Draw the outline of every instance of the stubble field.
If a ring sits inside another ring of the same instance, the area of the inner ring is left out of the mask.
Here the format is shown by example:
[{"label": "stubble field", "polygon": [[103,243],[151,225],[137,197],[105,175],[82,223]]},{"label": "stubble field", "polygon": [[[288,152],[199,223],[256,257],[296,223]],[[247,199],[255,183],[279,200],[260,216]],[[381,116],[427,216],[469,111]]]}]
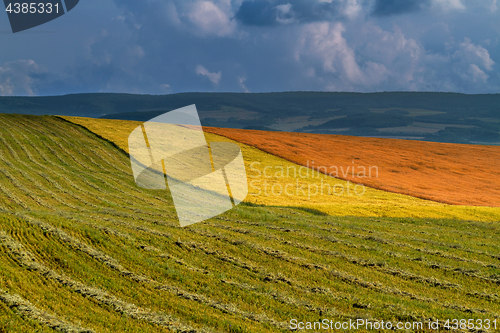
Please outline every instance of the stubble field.
[{"label": "stubble field", "polygon": [[13,332],[225,332],[286,332],[292,318],[300,321],[361,319],[403,321],[425,321],[429,319],[477,318],[498,320],[500,312],[498,289],[500,283],[499,228],[497,223],[440,219],[329,216],[312,209],[268,206],[245,203],[219,217],[185,228],[179,228],[169,192],[145,190],[135,187],[127,155],[114,145],[81,127],[55,117],[43,117],[0,115],[0,197],[0,331]]}]

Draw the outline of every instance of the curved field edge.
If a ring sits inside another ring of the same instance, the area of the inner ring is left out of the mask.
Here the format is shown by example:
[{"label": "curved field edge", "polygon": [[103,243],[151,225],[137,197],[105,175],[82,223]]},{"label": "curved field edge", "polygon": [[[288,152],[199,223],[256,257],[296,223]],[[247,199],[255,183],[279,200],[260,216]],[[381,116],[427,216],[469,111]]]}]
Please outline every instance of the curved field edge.
[{"label": "curved field edge", "polygon": [[[309,168],[305,171],[303,166],[293,163],[249,145],[212,133],[204,133],[208,142],[226,141],[237,143],[242,150],[246,166],[249,189],[249,194],[245,201],[254,204],[270,206],[301,207],[315,210],[333,216],[399,217],[430,218],[445,218],[465,220],[492,221],[500,221],[500,208],[496,207],[461,206],[445,204],[391,192],[371,188],[367,186],[360,187],[353,183],[328,176]],[[128,135],[142,122],[72,117],[61,117],[66,120],[84,127],[90,131],[120,147],[124,152],[128,151]]]}]

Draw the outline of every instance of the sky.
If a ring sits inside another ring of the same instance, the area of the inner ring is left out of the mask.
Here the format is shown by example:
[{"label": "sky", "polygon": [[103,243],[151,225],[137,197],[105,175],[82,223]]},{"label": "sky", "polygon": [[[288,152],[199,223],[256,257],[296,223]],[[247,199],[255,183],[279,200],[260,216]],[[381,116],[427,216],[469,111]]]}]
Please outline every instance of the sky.
[{"label": "sky", "polygon": [[500,93],[500,1],[494,0],[141,0],[80,0],[79,4],[70,12],[51,22],[24,32],[12,34],[6,12],[0,14],[0,96],[18,95],[33,96],[93,92],[109,92],[155,94],[191,92],[353,91],[358,92],[401,91],[436,91],[469,93]]}]

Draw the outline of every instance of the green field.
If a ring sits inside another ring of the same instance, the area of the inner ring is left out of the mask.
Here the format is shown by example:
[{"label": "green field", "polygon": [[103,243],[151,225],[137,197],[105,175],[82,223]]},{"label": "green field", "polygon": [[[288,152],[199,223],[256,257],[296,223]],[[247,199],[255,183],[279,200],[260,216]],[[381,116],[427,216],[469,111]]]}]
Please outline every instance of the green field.
[{"label": "green field", "polygon": [[425,321],[431,319],[500,319],[500,248],[498,223],[467,220],[330,216],[311,208],[271,207],[245,203],[219,217],[185,228],[179,228],[169,191],[143,190],[135,186],[127,155],[114,145],[83,128],[56,117],[0,115],[0,249],[0,332],[224,332],[286,332],[292,318],[300,321],[361,319],[405,321]]}]

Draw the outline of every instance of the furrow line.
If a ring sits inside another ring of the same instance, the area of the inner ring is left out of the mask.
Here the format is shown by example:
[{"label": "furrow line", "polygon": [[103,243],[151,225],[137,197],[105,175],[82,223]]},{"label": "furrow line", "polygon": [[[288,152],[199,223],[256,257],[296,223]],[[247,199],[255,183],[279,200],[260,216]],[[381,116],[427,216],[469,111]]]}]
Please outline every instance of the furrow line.
[{"label": "furrow line", "polygon": [[[214,256],[220,260],[250,271],[258,275],[260,279],[266,282],[282,282],[288,285],[293,289],[305,294],[320,294],[327,295],[328,298],[343,301],[347,301],[353,304],[359,304],[364,302],[351,295],[342,295],[334,294],[329,288],[309,286],[300,284],[299,282],[289,278],[280,273],[276,274],[267,272],[265,268],[259,267],[232,256],[226,254],[218,250],[211,249],[204,244],[193,242],[184,242],[180,240],[176,242],[177,245],[187,249],[199,250],[209,255]],[[311,312],[313,308],[321,312],[325,309],[309,304],[306,308]],[[350,318],[357,319],[356,315],[352,316],[347,314],[341,314],[337,312],[340,315]],[[271,295],[266,295],[275,299],[277,299]],[[248,286],[239,286],[244,288],[249,287]],[[285,303],[287,301],[281,300]]]},{"label": "furrow line", "polygon": [[269,318],[264,314],[255,314],[239,310],[233,305],[215,301],[203,295],[191,293],[171,285],[162,284],[145,276],[139,275],[124,268],[117,260],[98,250],[72,237],[65,232],[44,222],[38,220],[26,215],[15,214],[15,215],[47,232],[53,234],[72,247],[83,252],[96,260],[101,262],[110,268],[114,270],[136,282],[144,284],[157,285],[156,289],[167,291],[174,295],[188,300],[192,300],[225,312],[240,316],[244,313],[244,318],[250,319],[262,323],[270,324],[283,329],[283,323],[280,323],[271,318]]},{"label": "furrow line", "polygon": [[[43,191],[49,194],[53,198],[60,203],[68,207],[75,209],[79,209],[78,207],[71,204],[61,199],[60,199],[58,195],[42,186],[39,182],[34,179],[25,172],[18,169],[25,177],[29,179],[38,187]],[[41,164],[38,163],[35,159],[31,159],[32,162],[38,166],[40,170],[33,170],[35,172],[50,183],[63,192],[69,194],[66,190],[62,188],[59,184],[51,179],[44,173],[41,170],[47,170],[47,168]],[[17,161],[29,169],[32,169],[31,166],[24,162],[17,154],[3,137],[0,132],[0,139],[9,150],[10,151],[15,153],[14,157],[15,157]],[[13,136],[13,138],[21,148],[28,156],[32,158],[32,156],[18,140]],[[5,159],[4,160],[9,165],[14,167],[12,163]],[[78,200],[80,198],[75,198]]]},{"label": "furrow line", "polygon": [[94,300],[103,305],[111,307],[114,311],[128,316],[134,319],[146,321],[153,324],[166,327],[176,332],[188,333],[205,332],[210,332],[205,329],[199,330],[189,327],[171,316],[166,314],[154,313],[146,309],[139,307],[134,304],[126,302],[98,288],[90,287],[63,274],[58,273],[39,262],[35,258],[30,252],[26,251],[23,245],[13,239],[4,232],[0,230],[0,241],[5,249],[20,266],[25,268],[30,271],[36,272],[40,275],[46,278],[56,282],[83,296]]},{"label": "furrow line", "polygon": [[10,309],[16,309],[21,316],[38,322],[43,325],[49,327],[54,330],[65,333],[93,333],[94,331],[90,329],[80,327],[61,319],[54,315],[48,313],[39,309],[26,300],[19,296],[0,289],[0,301],[7,305]]},{"label": "furrow line", "polygon": [[[355,238],[378,242],[378,243],[400,247],[405,247],[416,251],[449,259],[476,264],[484,267],[500,269],[500,266],[493,264],[449,254],[435,250],[430,250],[412,245],[379,238],[369,235],[363,235],[351,232],[347,232],[337,229],[324,228],[312,225],[310,227],[324,231],[329,233],[330,232]],[[306,233],[300,229],[284,228],[260,223],[248,222],[239,220],[233,222],[246,225],[264,227],[268,229],[286,232],[294,232],[303,235],[307,235],[307,237],[321,239],[335,243],[339,243],[354,248],[359,248],[367,250],[378,250],[378,249],[361,244],[355,244],[330,236],[325,236],[314,233]],[[411,258],[408,260],[415,260]]]},{"label": "furrow line", "polygon": [[[56,181],[51,178],[46,174],[44,173],[40,173],[40,176],[45,179],[45,180],[51,184],[60,191],[75,199],[84,205],[89,206],[95,208],[99,208],[101,207],[84,199],[80,196],[76,194],[62,186]],[[80,210],[80,208],[75,206],[75,210],[76,209]]]},{"label": "furrow line", "polygon": [[[165,203],[171,203],[163,198],[157,197],[150,194],[144,193],[133,187],[128,187],[127,190],[122,189],[122,182],[117,182],[116,178],[111,178],[104,174],[99,172],[91,173],[87,172],[85,165],[79,164],[84,168],[81,168],[76,172],[68,168],[63,167],[60,163],[55,163],[44,154],[40,154],[41,158],[54,167],[58,168],[66,173],[70,173],[79,178],[83,175],[91,176],[97,179],[107,186],[114,189],[128,197],[134,196],[133,197],[140,201],[147,202],[143,196],[132,195],[130,192],[131,190],[135,193],[145,195]],[[43,170],[46,168],[37,162],[22,143],[21,144],[11,132],[10,134],[13,138],[28,156]],[[24,137],[27,142],[30,142],[32,147],[36,147],[31,142],[31,141],[23,132],[24,128],[20,127],[18,123],[10,123],[11,127],[16,127],[19,129],[16,133]],[[38,140],[38,144],[42,145],[53,153],[63,164],[65,163],[60,155],[46,143],[42,140]],[[123,177],[129,174],[131,170],[128,170]],[[104,178],[113,182],[113,185],[104,179]],[[43,137],[45,133],[39,131]],[[16,160],[20,160],[17,156]],[[114,175],[121,175],[120,173]],[[36,150],[38,154],[40,152]]]},{"label": "furrow line", "polygon": [[[382,293],[395,295],[430,303],[440,304],[445,307],[449,308],[453,306],[457,307],[457,305],[441,304],[439,300],[418,295],[405,291],[399,290],[398,288],[388,287],[378,282],[368,282],[358,277],[332,268],[328,266],[309,262],[303,258],[292,256],[285,252],[262,246],[245,241],[238,240],[234,240],[222,234],[217,234],[205,231],[191,229],[192,232],[222,241],[228,243],[239,246],[243,245],[284,261],[292,263],[304,268],[313,269],[324,271],[333,276],[336,277],[345,282],[353,284]],[[459,306],[460,311],[468,313],[490,313],[490,311],[483,309],[475,309]],[[497,314],[492,314],[496,317],[500,318]]]},{"label": "furrow line", "polygon": [[[67,159],[72,161],[81,168],[87,169],[89,168],[89,164],[84,163],[76,158],[75,155],[69,152],[56,140],[50,138],[49,134],[52,134],[57,137],[63,139],[61,137],[62,133],[54,131],[54,129],[49,126],[45,126],[43,130],[40,129],[31,122],[27,122],[25,118],[17,120],[16,122],[11,121],[10,125],[17,127],[19,129],[18,133],[25,131],[30,130],[30,134],[37,136],[39,139],[44,138],[50,139],[50,142],[56,146],[58,146],[61,151],[65,153],[64,155]],[[44,146],[63,164],[69,164],[58,153],[58,151],[46,143]],[[96,165],[95,165],[96,169],[92,171],[103,169]],[[35,147],[30,140],[31,145]],[[39,133],[38,137],[35,132]],[[75,145],[69,144],[70,147]],[[22,123],[25,126],[21,126]],[[43,142],[40,139],[39,142]]]},{"label": "furrow line", "polygon": [[[62,135],[69,139],[74,139],[66,133],[66,129],[59,124],[62,122],[67,126],[71,126],[75,131],[77,131],[86,137],[88,141],[103,140],[99,138],[93,138],[89,137],[89,133],[95,134],[86,128],[84,129],[88,133],[83,133],[84,126],[78,126],[78,125],[59,117],[50,116],[49,119],[50,125],[57,128],[63,133]],[[89,150],[93,152],[98,158],[102,158],[102,155],[106,155],[111,160],[117,160],[117,156],[114,157],[112,156],[104,150],[100,149],[98,150],[102,153],[98,153],[91,148]],[[129,165],[125,164],[121,159],[120,162],[126,169],[117,168],[116,165],[110,165],[116,169],[120,170],[120,171],[124,172],[128,171]],[[107,162],[107,159],[102,159],[106,162]]]},{"label": "furrow line", "polygon": [[[460,250],[469,253],[475,254],[482,255],[495,259],[500,260],[500,254],[493,254],[483,251],[466,248],[459,244],[452,244],[440,242],[433,241],[428,239],[411,236],[406,236],[384,232],[379,231],[376,233],[384,235],[395,236],[406,240],[410,240],[422,243],[454,249]],[[362,236],[366,239],[375,241],[384,242],[387,244],[404,244],[406,243],[395,242],[391,240],[389,241],[382,238],[378,238],[374,236]],[[373,231],[362,228],[358,228],[358,230],[373,233]],[[327,231],[331,231],[331,229],[321,228],[323,230]],[[338,232],[345,234],[345,232],[342,232],[337,229]],[[327,221],[326,224],[330,224]]]},{"label": "furrow line", "polygon": [[[385,265],[373,261],[369,261],[339,252],[321,249],[315,246],[304,245],[289,241],[284,238],[276,236],[271,237],[268,235],[265,236],[257,232],[244,229],[230,227],[230,226],[214,224],[210,224],[208,225],[227,230],[259,237],[265,237],[279,242],[282,244],[292,246],[296,248],[305,250],[312,253],[317,253],[334,257],[344,260],[356,265],[363,267],[374,269],[387,274],[400,277],[405,279],[428,284],[437,287],[448,289],[452,288],[461,289],[463,286],[434,278],[430,278],[418,275],[402,270],[389,267],[385,267]],[[303,234],[300,235],[307,237],[312,235]]]},{"label": "furrow line", "polygon": [[[20,199],[9,190],[1,184],[0,185],[0,191],[1,191],[9,198],[18,205],[25,209],[25,210],[29,211],[30,209],[23,200]],[[8,211],[7,208],[6,211]]]},{"label": "furrow line", "polygon": [[[89,167],[89,164],[82,161],[76,158],[75,154],[71,154],[60,142],[56,140],[52,140],[53,143],[59,147],[61,151],[65,153],[65,156],[69,156],[75,163],[83,167]],[[54,126],[47,126],[47,128],[51,133],[55,135],[60,139],[65,142],[68,147],[74,147],[74,144],[73,144],[63,137],[66,136],[65,130],[55,131]],[[96,170],[102,170],[103,168],[102,163],[98,163],[87,154],[77,147],[76,148],[80,153],[80,154],[89,160]],[[46,131],[42,131],[37,128],[31,120],[24,118],[19,122],[23,123],[28,127],[40,133],[44,136],[46,136]],[[124,173],[124,169],[119,169],[113,164],[109,163],[106,159],[101,159],[110,166],[111,166],[111,170],[118,170]],[[89,150],[92,149],[88,146]]]},{"label": "furrow line", "polygon": [[274,291],[267,293],[259,291],[259,287],[244,283],[241,283],[223,279],[221,282],[234,286],[240,289],[250,291],[258,295],[268,298],[270,298],[280,303],[292,306],[299,308],[304,308],[309,312],[313,312],[322,315],[327,315],[331,317],[344,318],[354,317],[338,311],[332,308],[318,307],[310,303],[303,300],[298,300],[285,294]]},{"label": "furrow line", "polygon": [[[54,166],[58,167],[60,169],[64,172],[57,175],[62,178],[75,189],[88,195],[89,196],[94,197],[94,194],[73,183],[69,178],[64,175],[65,173],[69,173],[73,174],[77,178],[94,188],[102,192],[107,193],[103,189],[89,182],[83,178],[81,173],[77,173],[66,168],[65,168],[58,164],[53,162],[42,155],[42,158],[47,162]],[[26,147],[13,136],[13,138],[16,142],[26,154],[32,162],[38,166],[40,170],[47,170],[47,168],[36,160]],[[138,211],[143,212],[138,208],[134,209],[130,207],[121,205],[115,202],[107,200],[103,198],[100,199],[112,206],[118,206],[124,209]],[[134,202],[128,201],[124,197],[113,194],[111,194],[121,201],[126,201],[132,206],[136,205]],[[20,159],[17,161],[30,169],[32,168]],[[99,180],[111,187],[116,186],[105,182],[101,178]],[[27,141],[29,140],[23,133],[19,132],[20,135],[24,137]],[[123,190],[119,189],[123,193],[127,193]],[[35,172],[40,173],[36,169]],[[130,198],[130,195],[125,196]],[[76,198],[81,201],[80,198]]]},{"label": "furrow line", "polygon": [[187,300],[195,301],[195,302],[209,306],[222,312],[238,316],[259,323],[269,324],[283,330],[287,330],[290,325],[286,322],[281,322],[269,317],[264,313],[259,314],[240,310],[232,304],[215,301],[203,295],[188,292],[174,286],[166,285],[160,285],[155,289],[166,291],[172,294]]},{"label": "furrow line", "polygon": [[[259,293],[259,295],[271,298],[285,304],[301,307],[303,307],[309,311],[313,311],[321,314],[328,313],[337,315],[341,314],[330,309],[313,306],[307,302],[294,300],[293,298],[273,292],[272,294]],[[191,271],[206,275],[206,274],[213,275],[211,272],[189,265],[185,261],[167,253],[162,253],[157,256],[159,257],[173,260],[178,264]],[[78,222],[89,224],[107,233],[109,233],[122,238],[131,239],[129,235],[125,235],[112,229],[96,226],[89,222],[85,222],[79,218]],[[161,286],[160,289],[174,293],[178,296],[186,298],[187,293],[176,287],[166,286]],[[210,302],[206,299],[199,298],[198,300],[224,311],[228,310],[233,308],[224,306],[224,310],[220,308],[222,303],[214,302]],[[139,245],[138,248],[150,252],[162,252],[158,249],[150,246],[143,245]],[[161,233],[155,232],[154,235],[165,236]],[[239,286],[240,289],[248,289],[246,284],[245,287]],[[140,228],[141,231],[154,231],[150,230]],[[194,294],[191,294],[187,299],[192,299]],[[251,290],[257,290],[257,287],[252,287]],[[167,238],[171,238],[168,234]],[[254,315],[250,315],[247,317],[251,317]],[[233,283],[236,287],[238,285]],[[78,220],[75,217],[74,220]],[[228,282],[222,281],[224,283]]]},{"label": "furrow line", "polygon": [[151,280],[144,276],[136,274],[124,268],[117,260],[69,235],[64,231],[49,224],[24,214],[15,213],[14,215],[26,222],[39,228],[44,231],[52,234],[71,247],[84,253],[112,269],[117,271],[124,276],[126,276],[137,282],[151,282]]},{"label": "furrow line", "polygon": [[38,196],[34,194],[33,193],[33,192],[29,190],[13,176],[6,170],[0,169],[0,173],[1,173],[8,179],[9,179],[12,184],[31,198],[41,206],[42,206],[49,209],[50,210],[54,210],[54,208],[43,200]]},{"label": "furrow line", "polygon": [[[131,168],[129,164],[127,164],[120,159],[120,162],[128,168],[118,170],[122,172],[118,174],[120,175],[124,174],[124,177],[131,175]],[[148,194],[148,196],[165,203],[170,203],[163,198]],[[112,168],[117,169],[115,165],[114,164],[110,164],[106,159],[102,159],[112,167]],[[126,191],[121,190],[119,191],[130,197],[130,193]],[[67,135],[65,130],[62,130],[62,135],[64,135],[69,138],[73,139]],[[100,171],[101,168],[102,170],[102,165],[98,163],[96,164]],[[92,148],[93,147],[88,147],[88,149],[92,151],[98,156],[99,156],[99,154],[95,153]],[[70,146],[72,146],[72,144],[66,140],[62,139]],[[104,177],[105,177],[109,179],[110,178],[104,175],[100,175]],[[143,192],[137,191],[135,192],[139,193],[144,194]],[[107,152],[103,151],[109,156],[110,156]],[[143,198],[139,198],[137,199],[143,200]],[[42,134],[43,136],[43,132],[38,131]],[[116,185],[114,185],[113,188],[116,188]],[[117,158],[111,158],[114,160]],[[116,182],[116,179],[112,180]],[[101,178],[100,180],[104,182]],[[111,186],[108,182],[107,184]],[[91,132],[89,131],[89,133],[93,133]],[[58,143],[56,142],[56,144],[60,144]],[[75,126],[77,125],[72,124]],[[130,190],[129,187],[128,190]]]}]

